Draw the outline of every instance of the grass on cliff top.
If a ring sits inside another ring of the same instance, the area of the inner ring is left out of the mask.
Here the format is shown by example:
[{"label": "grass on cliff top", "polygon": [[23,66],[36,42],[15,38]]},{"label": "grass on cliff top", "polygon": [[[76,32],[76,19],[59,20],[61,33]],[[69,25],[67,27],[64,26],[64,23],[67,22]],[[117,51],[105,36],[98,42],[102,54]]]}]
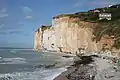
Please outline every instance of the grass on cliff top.
[{"label": "grass on cliff top", "polygon": [[[94,22],[103,22],[105,21],[100,21],[98,15],[100,14],[98,13],[91,12],[94,10],[90,10],[87,12],[79,12],[72,14],[64,14],[53,17],[54,18],[58,18],[67,16],[71,18],[79,18],[80,20]],[[94,9],[97,10],[99,10],[101,14],[102,13],[111,13],[112,15],[112,21],[117,20],[115,19],[120,19],[120,4],[116,4],[118,5],[114,5],[110,7],[98,8]]]},{"label": "grass on cliff top", "polygon": [[96,37],[96,41],[98,41],[102,38],[101,37],[105,35],[114,36],[115,42],[113,46],[113,47],[117,47],[115,48],[120,49],[120,5],[113,5],[112,7],[108,8],[100,8],[101,10],[112,14],[112,20],[108,21],[107,20],[97,21],[96,22],[100,24],[100,25],[95,28],[93,34],[94,32],[94,34]]},{"label": "grass on cliff top", "polygon": [[53,26],[52,25],[46,26],[42,25],[41,27],[42,31],[47,30],[45,29],[49,29]]},{"label": "grass on cliff top", "polygon": [[[44,30],[49,29],[53,26],[51,25],[47,26],[43,25],[40,27],[42,31],[46,31]],[[40,31],[38,27],[37,31],[39,34]]]},{"label": "grass on cliff top", "polygon": [[117,48],[120,48],[120,4],[116,4],[118,5],[112,5],[111,7],[97,8],[95,10],[99,10],[101,14],[102,13],[111,13],[112,15],[112,20],[108,21],[109,20],[99,20],[99,16],[98,18],[99,13],[97,13],[91,12],[94,10],[89,10],[88,12],[80,12],[73,14],[65,14],[65,15],[63,14],[55,17],[53,18],[58,18],[66,16],[69,16],[71,18],[79,18],[80,20],[81,21],[94,22],[99,24],[99,26],[97,26],[94,30],[93,34],[95,35],[95,40],[98,41],[102,38],[101,37],[105,35],[114,36],[115,40],[115,44],[113,46]]}]

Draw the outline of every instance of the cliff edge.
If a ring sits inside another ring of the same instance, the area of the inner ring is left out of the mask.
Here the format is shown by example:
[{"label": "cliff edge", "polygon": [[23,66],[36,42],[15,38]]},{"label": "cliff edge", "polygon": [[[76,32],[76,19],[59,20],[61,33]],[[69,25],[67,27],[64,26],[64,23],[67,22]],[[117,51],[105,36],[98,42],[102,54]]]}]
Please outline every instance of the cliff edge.
[{"label": "cliff edge", "polygon": [[[119,45],[115,45],[118,43],[119,39],[118,39],[120,30],[118,26],[119,26],[119,22],[120,16],[117,14],[119,14],[118,10],[120,10],[120,5],[114,5],[110,7],[101,8],[97,8],[93,10],[89,10],[88,12],[80,12],[73,14],[66,14],[60,15],[53,17],[53,21],[51,26],[44,26],[42,25],[35,33],[35,40],[34,49],[36,50],[43,49],[52,51],[56,51],[70,53],[77,53],[81,51],[79,50],[83,47],[86,52],[93,52],[100,51],[104,49],[106,49],[110,50],[114,48],[115,48],[114,51],[116,51],[116,46],[118,50]],[[109,20],[99,20],[98,16],[99,14],[100,13],[112,13],[112,20],[108,21]],[[111,35],[111,29],[112,31],[114,27],[115,28],[113,32]],[[96,12],[96,10],[99,10],[99,12]],[[117,30],[117,34],[116,32]]]}]

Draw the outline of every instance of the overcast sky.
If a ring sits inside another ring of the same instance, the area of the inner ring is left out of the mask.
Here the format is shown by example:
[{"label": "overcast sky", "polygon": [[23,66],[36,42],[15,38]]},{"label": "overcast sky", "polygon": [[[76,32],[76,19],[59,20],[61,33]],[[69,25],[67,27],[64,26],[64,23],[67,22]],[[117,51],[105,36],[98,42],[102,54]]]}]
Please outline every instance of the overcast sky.
[{"label": "overcast sky", "polygon": [[4,46],[21,47],[33,47],[34,39],[34,32],[40,25],[45,24],[51,24],[52,18],[54,16],[60,14],[71,13],[83,11],[88,11],[86,10],[92,9],[98,7],[103,7],[112,4],[119,4],[120,2],[120,0],[0,0],[0,46]]}]

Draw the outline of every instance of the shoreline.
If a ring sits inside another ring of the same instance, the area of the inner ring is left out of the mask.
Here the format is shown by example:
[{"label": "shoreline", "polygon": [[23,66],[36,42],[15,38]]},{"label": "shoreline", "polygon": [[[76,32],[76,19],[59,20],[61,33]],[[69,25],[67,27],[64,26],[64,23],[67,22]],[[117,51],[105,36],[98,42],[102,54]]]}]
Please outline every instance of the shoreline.
[{"label": "shoreline", "polygon": [[[110,79],[115,80],[119,80],[120,78],[118,75],[119,73],[120,75],[120,66],[118,65],[116,66],[115,64],[111,63],[112,59],[116,57],[108,55],[106,54],[107,55],[103,55],[103,53],[99,54],[95,53],[97,54],[92,53],[94,54],[91,54],[80,56],[72,54],[61,53],[59,53],[63,55],[61,56],[67,59],[67,58],[70,59],[68,58],[73,57],[72,63],[73,61],[73,63],[67,67],[65,67],[66,70],[65,71],[61,71],[59,74],[55,75],[53,80],[112,80]],[[116,58],[118,57],[115,58],[120,60],[120,58]],[[58,53],[60,52],[56,52],[54,53]],[[48,52],[51,53],[53,52]],[[105,74],[108,73],[110,74]],[[74,55],[74,57],[72,56]],[[113,73],[114,72],[116,73]]]},{"label": "shoreline", "polygon": [[40,49],[42,50],[32,50],[38,52],[44,52],[53,53],[57,53],[64,56],[61,57],[67,57],[65,58],[70,57],[75,57],[77,55],[68,53],[63,52],[59,52],[55,51],[46,50]]},{"label": "shoreline", "polygon": [[[60,69],[62,68],[62,69],[65,69],[63,71],[60,71],[60,72],[49,77],[52,77],[52,80],[59,80],[58,78],[60,78],[60,80],[67,80],[67,79],[63,79],[63,78],[61,78],[61,75],[65,75],[68,70],[69,67],[71,67],[70,63],[71,64],[72,61],[72,64],[73,64],[74,58],[76,56],[75,54],[64,53],[64,52],[57,52],[57,51],[47,51],[47,50],[41,52],[55,53],[55,54],[58,54],[61,55],[62,58],[65,58],[66,60],[69,60],[69,61],[66,62],[66,64],[65,64],[66,66],[63,67],[60,67]],[[73,58],[71,59],[71,58]],[[70,59],[70,60],[69,59]],[[57,78],[57,79],[56,79]]]},{"label": "shoreline", "polygon": [[[34,62],[34,60],[37,61],[35,64],[30,61],[30,63],[31,63],[30,66],[31,64],[30,68],[28,67],[25,67],[25,70],[22,70],[23,68],[20,67],[20,69],[23,71],[19,72],[19,71],[14,72],[16,71],[10,72],[6,72],[0,75],[2,75],[0,78],[1,79],[8,79],[8,78],[21,80],[22,79],[28,78],[32,80],[38,80],[40,79],[41,80],[52,80],[57,76],[61,74],[63,72],[67,70],[66,68],[66,64],[64,63],[69,63],[69,61],[72,61],[72,58],[68,58],[70,59],[63,57],[62,57],[61,53],[59,57],[59,53],[57,56],[56,54],[58,53],[53,53],[53,55],[51,51],[51,53],[45,53],[45,55],[39,55],[44,57],[42,58],[43,57],[39,57],[38,56],[39,53],[35,52],[34,54],[34,52],[30,50],[30,52],[28,50],[28,53],[32,52],[31,53],[30,55],[25,52],[23,51],[25,50],[21,51],[20,51],[22,55],[22,57],[20,54],[20,56],[16,54],[18,56],[21,58],[23,58],[23,57],[27,60],[29,61],[28,59],[30,59],[31,61],[32,58]],[[49,64],[48,62],[47,64],[46,55],[48,58],[50,54],[50,59],[47,60],[50,60],[51,60]],[[14,64],[10,64],[10,66],[13,65],[13,67],[12,68],[10,68],[11,71],[12,69],[13,68],[13,70],[15,69],[14,66]],[[54,61],[55,63],[58,62],[54,68]],[[41,61],[41,60],[46,61],[45,65],[44,62]],[[3,56],[4,59],[5,57],[4,61],[6,58],[6,56]],[[18,61],[18,60],[15,56],[14,58]],[[14,57],[9,57],[10,59]],[[25,54],[25,57],[26,56],[25,58],[23,54]],[[6,53],[10,53],[8,52],[10,51],[6,52]],[[31,56],[31,59],[29,57],[30,56]],[[12,55],[10,54],[9,54],[10,56]],[[27,57],[26,55],[28,55],[28,57]],[[39,58],[40,58],[42,59],[40,60]],[[18,78],[21,77],[21,79]],[[40,78],[38,79],[38,76]],[[19,64],[22,65],[24,64]],[[43,52],[42,54],[44,54]],[[12,60],[14,60],[13,58]],[[26,66],[26,64],[24,65]],[[20,60],[21,62],[21,59]],[[2,69],[2,66],[1,67]],[[3,67],[4,69],[4,66]],[[47,68],[44,68],[45,67]]]},{"label": "shoreline", "polygon": [[[74,76],[76,75],[74,73],[75,73],[76,70],[78,69],[78,67],[83,67],[81,65],[86,65],[89,64],[93,62],[92,57],[91,56],[84,56],[82,57],[82,60],[77,60],[77,61],[74,61],[74,64],[71,65],[67,69],[66,71],[63,72],[52,80],[71,80],[71,79],[68,79],[70,77],[71,74],[74,74]],[[76,79],[73,79],[73,80],[76,80]],[[71,77],[72,78],[72,77]],[[78,79],[77,80],[78,80]]]},{"label": "shoreline", "polygon": [[91,55],[89,56],[82,56],[84,57],[80,60],[74,61],[74,64],[67,68],[67,70],[63,72],[52,80],[119,80],[120,78],[119,73],[120,75],[120,66],[116,65],[112,63],[109,62],[113,59],[108,59],[111,57],[105,58],[104,59],[102,55],[102,57],[97,55]]},{"label": "shoreline", "polygon": [[67,69],[62,67],[58,69],[61,71],[57,72],[51,76],[46,77],[45,79],[48,80],[54,80],[52,79],[56,78],[56,76],[58,76],[62,73],[66,71],[67,71]]}]

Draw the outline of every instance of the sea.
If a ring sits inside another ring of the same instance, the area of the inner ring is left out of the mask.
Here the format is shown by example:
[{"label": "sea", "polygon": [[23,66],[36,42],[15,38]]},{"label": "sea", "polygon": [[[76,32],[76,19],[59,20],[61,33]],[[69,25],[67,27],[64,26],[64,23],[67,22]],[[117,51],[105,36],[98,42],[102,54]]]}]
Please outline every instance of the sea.
[{"label": "sea", "polygon": [[[68,58],[62,57],[64,55],[56,52],[37,52],[32,49],[15,49],[11,48],[13,49],[0,49],[0,80],[52,80],[60,74],[65,71],[66,71],[66,66],[67,68],[69,64],[72,60],[72,58]],[[55,64],[55,66],[48,68],[44,67],[46,66],[53,65],[51,64]],[[56,66],[57,64],[57,68]]]}]

